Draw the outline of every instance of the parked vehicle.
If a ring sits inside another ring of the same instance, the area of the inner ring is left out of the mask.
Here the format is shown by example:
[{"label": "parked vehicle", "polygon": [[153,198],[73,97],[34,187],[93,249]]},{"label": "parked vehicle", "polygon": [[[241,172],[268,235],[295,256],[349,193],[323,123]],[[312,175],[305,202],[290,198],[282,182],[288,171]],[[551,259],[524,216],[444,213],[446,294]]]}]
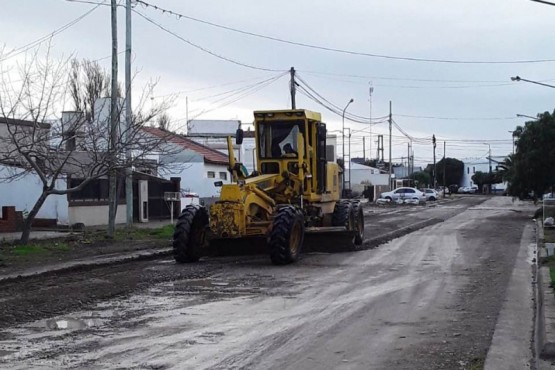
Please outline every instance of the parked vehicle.
[{"label": "parked vehicle", "polygon": [[470,186],[472,187],[467,187],[467,191],[470,194],[474,194],[478,192],[478,187],[476,186]]},{"label": "parked vehicle", "polygon": [[415,188],[409,187],[401,187],[389,192],[381,193],[380,197],[383,199],[387,199],[393,201],[410,199],[411,200],[426,201],[426,197],[424,193],[419,190]]},{"label": "parked vehicle", "polygon": [[200,204],[199,199],[199,195],[196,193],[188,191],[182,189],[181,192],[181,207],[182,209],[186,207],[188,205],[198,205]]},{"label": "parked vehicle", "polygon": [[439,192],[434,189],[429,188],[425,188],[424,190],[423,188],[423,194],[424,192],[427,201],[436,201],[438,198],[439,200]]}]

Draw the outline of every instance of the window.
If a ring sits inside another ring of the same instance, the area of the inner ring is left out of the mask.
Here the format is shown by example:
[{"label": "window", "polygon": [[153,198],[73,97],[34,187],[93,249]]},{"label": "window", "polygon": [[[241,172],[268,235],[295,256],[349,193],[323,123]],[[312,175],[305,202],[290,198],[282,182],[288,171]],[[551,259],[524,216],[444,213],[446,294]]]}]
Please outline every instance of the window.
[{"label": "window", "polygon": [[410,193],[411,194],[416,192],[412,189],[405,189],[405,193]]},{"label": "window", "polygon": [[259,133],[259,145],[260,155],[262,159],[266,159],[287,157],[296,158],[298,154],[297,141],[299,133],[304,134],[304,120],[293,120],[291,121],[275,121],[270,124],[261,122],[258,127]]},{"label": "window", "polygon": [[213,171],[208,171],[207,173],[207,177],[210,178],[215,178],[215,172]]},{"label": "window", "polygon": [[227,180],[227,172],[219,172],[219,178],[223,180]]},{"label": "window", "polygon": [[470,172],[470,167],[467,167],[467,174],[471,173]]},{"label": "window", "polygon": [[473,173],[476,173],[475,168],[473,165]]}]

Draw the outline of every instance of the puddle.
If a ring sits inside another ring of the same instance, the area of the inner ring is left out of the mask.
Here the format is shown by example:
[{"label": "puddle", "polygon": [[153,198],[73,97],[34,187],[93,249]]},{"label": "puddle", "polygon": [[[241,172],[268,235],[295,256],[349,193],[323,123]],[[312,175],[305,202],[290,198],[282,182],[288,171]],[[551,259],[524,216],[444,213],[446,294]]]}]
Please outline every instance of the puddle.
[{"label": "puddle", "polygon": [[46,321],[46,328],[52,330],[77,330],[96,327],[100,327],[103,323],[103,321],[99,319],[85,319],[63,318],[59,318],[57,319],[51,319]]}]

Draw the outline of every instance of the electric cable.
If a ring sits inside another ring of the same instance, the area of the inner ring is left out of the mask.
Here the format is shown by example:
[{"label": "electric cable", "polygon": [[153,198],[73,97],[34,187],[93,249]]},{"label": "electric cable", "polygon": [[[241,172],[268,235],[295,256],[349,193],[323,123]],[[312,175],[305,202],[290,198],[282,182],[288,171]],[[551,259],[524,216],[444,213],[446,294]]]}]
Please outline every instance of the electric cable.
[{"label": "electric cable", "polygon": [[273,72],[281,72],[285,70],[272,69],[261,67],[256,66],[237,61],[233,59],[227,57],[216,53],[210,50],[191,41],[186,39],[174,32],[161,25],[150,18],[146,16],[134,9],[132,11],[150,23],[185,43],[195,48],[213,56],[217,58],[228,62],[233,64],[252,69],[257,70]]},{"label": "electric cable", "polygon": [[134,0],[138,3],[148,8],[152,8],[166,14],[172,15],[180,19],[184,18],[195,22],[230,31],[241,34],[287,44],[308,48],[351,55],[385,59],[418,62],[457,64],[522,64],[555,62],[555,59],[545,59],[515,60],[497,61],[475,60],[465,60],[445,59],[425,58],[398,56],[389,55],[355,51],[343,49],[328,47],[300,42],[293,41],[261,34],[242,30],[237,28],[227,26],[189,16],[154,5],[142,0]]}]

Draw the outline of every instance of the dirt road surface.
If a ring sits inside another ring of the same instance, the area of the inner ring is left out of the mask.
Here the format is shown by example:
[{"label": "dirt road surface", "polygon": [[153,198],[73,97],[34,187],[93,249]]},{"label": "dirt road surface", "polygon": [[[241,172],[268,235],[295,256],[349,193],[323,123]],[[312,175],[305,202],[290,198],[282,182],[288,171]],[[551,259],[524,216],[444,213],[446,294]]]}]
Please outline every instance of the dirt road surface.
[{"label": "dirt road surface", "polygon": [[[519,250],[533,239],[532,207],[528,204],[516,203],[505,197],[487,199],[476,196],[432,207],[366,210],[367,237],[426,219],[435,219],[444,221],[409,234],[373,249],[349,253],[308,253],[296,264],[283,267],[271,266],[267,256],[259,255],[208,258],[194,265],[177,265],[170,259],[130,263],[75,273],[9,282],[0,288],[0,367],[17,369],[40,368],[225,369],[461,369],[480,368],[486,357]],[[532,337],[530,322],[522,338]]]}]

